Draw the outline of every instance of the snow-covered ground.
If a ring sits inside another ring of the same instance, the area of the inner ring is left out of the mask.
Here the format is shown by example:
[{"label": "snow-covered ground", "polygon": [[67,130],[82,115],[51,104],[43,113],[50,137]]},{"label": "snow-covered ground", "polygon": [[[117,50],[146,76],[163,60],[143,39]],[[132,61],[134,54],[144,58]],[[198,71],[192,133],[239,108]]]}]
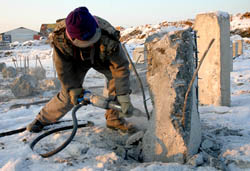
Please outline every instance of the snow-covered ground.
[{"label": "snow-covered ground", "polygon": [[[216,170],[216,168],[206,165],[206,161],[199,167],[174,163],[162,163],[158,162],[146,163],[141,163],[131,158],[124,159],[125,154],[124,147],[129,135],[114,131],[106,128],[105,123],[104,110],[89,105],[81,107],[77,114],[80,123],[84,123],[91,120],[96,125],[89,127],[79,128],[74,140],[70,143],[68,147],[59,153],[49,158],[42,158],[38,154],[55,148],[66,140],[72,132],[69,130],[51,135],[42,140],[38,144],[33,152],[28,145],[40,134],[32,134],[26,131],[15,135],[0,137],[0,170],[5,171],[42,170],[80,170],[84,171],[101,170],[116,170],[151,171],[155,170],[162,171],[201,170]],[[250,44],[244,43],[244,54],[234,59],[233,64],[233,71],[231,74],[231,107],[213,106],[200,106],[199,109],[202,126],[203,139],[218,145],[216,151],[220,151],[215,156],[227,166],[229,170],[250,170],[250,64]],[[27,103],[50,98],[55,95],[56,91],[51,91],[41,92],[35,96],[20,99],[16,99],[11,92],[8,85],[13,79],[4,79],[0,72],[0,105],[0,133],[5,132],[24,127],[32,121],[44,105],[32,105],[28,108],[24,107],[13,109],[9,109],[11,105],[18,103]],[[47,77],[54,77],[54,70],[52,60],[52,51],[51,47],[43,42],[30,41],[25,43],[26,46],[15,43],[16,47],[12,50],[8,51],[9,56],[0,58],[0,63],[4,62],[9,66],[14,66],[12,59],[16,58],[19,66],[23,66],[23,61],[25,57],[29,57],[30,66],[40,66],[40,62],[36,60],[36,56],[40,57],[42,65],[47,70]],[[89,88],[94,91],[101,93],[105,81],[102,75],[91,69],[85,80],[84,86]],[[139,109],[144,110],[142,100],[141,94],[132,94],[132,103]],[[127,45],[128,50],[132,55],[132,50],[137,46],[142,46],[141,41],[131,40]],[[135,117],[128,119],[133,123],[140,126],[146,123],[146,118],[142,117]],[[71,122],[65,122],[57,125],[49,126],[53,128],[67,125],[71,125]],[[70,112],[61,120],[70,120],[71,116]],[[206,158],[205,154],[200,152],[204,159]],[[148,101],[150,111],[152,107]],[[31,42],[34,45],[28,46]]]},{"label": "snow-covered ground", "polygon": [[250,26],[250,20],[249,16],[248,18],[241,19],[242,15],[243,14],[237,14],[239,15],[234,15],[232,16],[232,20],[230,24],[230,29],[233,30],[238,29],[242,29],[249,28]]}]

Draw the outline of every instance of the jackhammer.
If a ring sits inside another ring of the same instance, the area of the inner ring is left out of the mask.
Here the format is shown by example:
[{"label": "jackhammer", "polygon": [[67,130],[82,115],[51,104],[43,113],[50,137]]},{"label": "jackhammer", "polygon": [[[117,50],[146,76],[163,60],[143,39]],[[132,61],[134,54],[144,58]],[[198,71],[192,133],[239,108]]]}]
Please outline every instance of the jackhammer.
[{"label": "jackhammer", "polygon": [[[43,138],[53,133],[64,130],[73,128],[72,132],[69,138],[60,146],[54,150],[50,152],[42,154],[40,154],[43,158],[49,157],[59,152],[63,149],[71,142],[75,135],[78,127],[82,127],[86,126],[93,125],[93,123],[89,122],[86,124],[81,124],[78,126],[76,115],[77,110],[84,105],[91,104],[94,106],[105,109],[113,109],[118,111],[121,112],[121,106],[107,98],[101,96],[95,95],[94,95],[89,91],[85,90],[82,97],[78,99],[79,104],[74,107],[72,111],[72,114],[73,126],[70,126],[62,128],[58,128],[47,132],[37,137],[30,145],[30,146],[33,151],[34,146]],[[144,88],[141,80],[133,63],[129,55],[125,46],[125,44],[121,44],[124,51],[126,55],[139,82],[143,98],[143,102],[146,114],[145,114],[138,109],[134,108],[133,115],[136,116],[146,115],[149,121],[150,117],[147,107],[146,102],[146,97],[144,92]]]},{"label": "jackhammer", "polygon": [[[114,101],[111,100],[102,96],[92,94],[90,91],[86,90],[84,90],[82,97],[78,98],[78,102],[79,104],[74,107],[72,111],[73,128],[71,135],[70,136],[63,144],[54,150],[47,153],[41,154],[40,155],[45,158],[49,157],[59,152],[65,148],[72,140],[77,132],[78,124],[76,116],[76,113],[78,109],[85,105],[91,104],[94,106],[104,109],[113,109],[117,111],[121,112],[121,106]],[[40,140],[49,135],[62,130],[67,130],[65,129],[58,128],[47,132],[39,136],[30,144],[30,148],[33,150],[34,147]],[[144,115],[144,113],[140,111],[141,110],[135,108],[133,112],[133,115]],[[92,123],[89,122],[89,123],[82,125],[84,126],[88,126],[92,124]],[[68,129],[72,128],[72,125],[71,127],[67,127],[67,129]]]},{"label": "jackhammer", "polygon": [[78,98],[78,103],[81,104],[91,104],[96,107],[98,107],[104,109],[113,109],[120,112],[122,111],[121,106],[114,102],[115,101],[109,100],[109,99],[102,96],[97,95],[93,94],[89,91],[88,90],[84,90],[82,97]]}]

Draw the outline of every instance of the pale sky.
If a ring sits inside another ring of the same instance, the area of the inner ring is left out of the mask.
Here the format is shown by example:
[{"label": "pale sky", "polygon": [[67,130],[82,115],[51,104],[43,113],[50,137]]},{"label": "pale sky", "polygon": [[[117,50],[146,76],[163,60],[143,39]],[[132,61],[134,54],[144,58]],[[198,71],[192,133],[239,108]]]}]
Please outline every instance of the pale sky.
[{"label": "pale sky", "polygon": [[86,6],[93,15],[99,16],[107,20],[115,26],[120,26],[127,27],[148,24],[157,24],[163,21],[177,21],[192,18],[194,19],[197,14],[201,13],[217,11],[224,11],[230,14],[244,13],[245,12],[250,11],[250,0],[176,0],[101,0],[29,0],[1,0],[0,11],[0,33],[20,27],[25,27],[39,32],[41,24],[46,23],[55,23],[56,20],[60,18],[65,18],[68,14],[70,12],[76,8],[82,6]]}]

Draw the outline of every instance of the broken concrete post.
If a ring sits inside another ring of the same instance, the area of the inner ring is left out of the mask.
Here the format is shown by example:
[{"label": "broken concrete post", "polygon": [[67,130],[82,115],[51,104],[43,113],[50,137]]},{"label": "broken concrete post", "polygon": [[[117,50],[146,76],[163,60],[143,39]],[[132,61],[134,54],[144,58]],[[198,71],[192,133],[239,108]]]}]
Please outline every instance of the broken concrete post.
[{"label": "broken concrete post", "polygon": [[234,58],[238,56],[238,42],[237,41],[233,41],[232,43],[233,55]]},{"label": "broken concrete post", "polygon": [[37,82],[36,78],[30,75],[22,75],[22,76],[16,79],[11,86],[11,90],[15,97],[25,97],[31,95],[32,95],[33,92],[37,86],[38,83]]},{"label": "broken concrete post", "polygon": [[136,64],[139,63],[144,63],[145,62],[144,55],[144,45],[143,47],[139,46],[141,47],[136,47],[133,51],[133,60]]},{"label": "broken concrete post", "polygon": [[239,40],[237,40],[238,46],[238,56],[242,55],[243,53],[243,39]]},{"label": "broken concrete post", "polygon": [[6,64],[4,63],[0,63],[0,71],[1,73],[3,69],[6,68]]},{"label": "broken concrete post", "polygon": [[40,67],[35,67],[37,68],[30,68],[29,73],[31,75],[35,77],[36,77],[37,80],[42,80],[46,78],[46,70],[45,69]]},{"label": "broken concrete post", "polygon": [[17,76],[17,73],[15,68],[13,67],[6,67],[8,68],[3,68],[2,72],[3,78],[13,78]]},{"label": "broken concrete post", "polygon": [[52,78],[44,80],[43,80],[39,82],[40,89],[45,91],[50,90],[59,90],[61,88],[60,81],[56,78]]},{"label": "broken concrete post", "polygon": [[145,47],[147,54],[148,69],[147,78],[151,97],[154,109],[149,122],[148,128],[143,138],[143,157],[145,161],[152,161],[173,162],[184,163],[188,156],[191,156],[198,152],[201,141],[201,127],[198,112],[197,97],[194,84],[187,99],[187,106],[184,115],[182,111],[183,109],[185,95],[194,72],[193,41],[191,30],[187,30],[180,30],[165,34],[158,33],[151,36],[146,40]]},{"label": "broken concrete post", "polygon": [[230,64],[230,71],[233,72],[233,60],[234,56],[233,58],[233,46],[232,48],[233,44],[232,46],[233,43],[230,39],[230,54],[229,58],[232,58],[232,59],[230,59],[232,62],[230,62],[231,66]]},{"label": "broken concrete post", "polygon": [[199,87],[199,100],[201,104],[210,105],[215,105],[230,106],[230,77],[231,65],[232,59],[230,51],[230,27],[229,14],[224,12],[219,12],[215,13],[210,13],[200,14],[196,16],[195,24],[194,29],[197,30],[198,36],[197,43],[199,52],[198,56],[200,59],[209,44],[207,43],[215,37],[215,42],[209,51],[199,71],[199,79],[198,83]]}]

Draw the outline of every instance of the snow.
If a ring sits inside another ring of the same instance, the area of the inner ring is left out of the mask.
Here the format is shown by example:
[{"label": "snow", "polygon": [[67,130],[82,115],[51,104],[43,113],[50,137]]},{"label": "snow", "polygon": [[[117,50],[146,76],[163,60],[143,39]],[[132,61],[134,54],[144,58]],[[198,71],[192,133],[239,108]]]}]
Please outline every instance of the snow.
[{"label": "snow", "polygon": [[[105,110],[90,106],[84,106],[76,113],[80,123],[85,123],[87,120],[96,123],[91,127],[79,128],[75,137],[68,147],[59,153],[49,158],[43,158],[38,155],[46,150],[52,150],[65,141],[69,136],[71,132],[70,130],[54,134],[47,137],[39,142],[33,152],[28,145],[40,134],[33,134],[26,131],[21,133],[0,138],[0,171],[45,170],[66,170],[64,171],[79,170],[89,171],[96,170],[107,170],[160,171],[179,171],[200,170],[204,171],[216,170],[214,167],[208,166],[195,167],[188,165],[173,163],[164,163],[158,162],[144,163],[140,163],[132,159],[124,160],[124,152],[118,148],[124,145],[122,142],[128,138],[128,135],[105,128]],[[200,116],[204,135],[209,137],[221,145],[221,152],[220,156],[226,161],[230,170],[250,170],[250,63],[250,44],[244,43],[244,54],[234,59],[233,68],[231,75],[231,107],[221,106],[199,106]],[[11,83],[11,79],[4,80],[0,72],[0,99],[9,98],[0,102],[0,133],[24,127],[31,122],[44,105],[33,105],[28,108],[24,107],[10,110],[10,106],[17,103],[27,103],[50,98],[57,92],[53,91],[43,92],[39,95],[17,100],[6,86]],[[6,57],[2,57],[4,54],[0,52],[0,62],[4,62],[9,66],[15,66],[11,59],[16,58],[19,66],[24,66],[23,61],[25,57],[29,58],[30,66],[41,66],[35,56],[40,58],[42,65],[47,71],[47,77],[54,77],[54,69],[52,59],[52,48],[43,41],[29,41],[22,44],[16,42],[12,43],[13,49],[8,51],[10,55]],[[104,76],[91,69],[88,73],[85,79],[84,87],[93,88],[104,85]],[[126,43],[126,47],[130,55],[135,48],[144,44],[135,38]],[[141,94],[131,94],[132,101],[135,106],[144,111]],[[141,124],[147,122],[145,118],[139,118],[131,117],[130,121],[136,124]],[[151,27],[156,28],[156,32],[161,31],[166,31],[170,32],[178,28],[160,28],[158,24]],[[67,125],[71,125],[70,121],[53,126],[49,128],[61,127]],[[61,120],[71,120],[71,111]],[[130,27],[122,33],[127,34],[135,29]],[[144,28],[144,32],[148,34],[150,29]],[[99,89],[97,93],[103,93]],[[153,107],[149,105],[149,110]],[[235,40],[235,37],[230,38]]]},{"label": "snow", "polygon": [[128,28],[121,32],[121,37],[132,32],[137,28],[135,27],[131,27],[129,28]]},{"label": "snow", "polygon": [[234,35],[230,37],[231,42],[232,41],[243,40],[241,36],[239,35]]},{"label": "snow", "polygon": [[245,18],[243,19],[239,18],[242,16],[238,14],[237,15],[233,15],[232,17],[232,21],[230,23],[230,30],[241,29],[245,29],[250,27],[250,18],[246,19]]},{"label": "snow", "polygon": [[126,29],[122,31],[121,32],[121,37],[125,36],[124,37],[128,36],[131,38],[125,43],[130,44],[136,44],[136,46],[139,45],[143,45],[147,37],[153,34],[157,33],[161,34],[169,32],[173,32],[178,30],[182,30],[185,28],[174,26],[170,26],[170,25],[174,23],[169,23],[168,22],[169,26],[162,26],[160,24],[152,25],[148,24],[143,26],[131,27]]}]

